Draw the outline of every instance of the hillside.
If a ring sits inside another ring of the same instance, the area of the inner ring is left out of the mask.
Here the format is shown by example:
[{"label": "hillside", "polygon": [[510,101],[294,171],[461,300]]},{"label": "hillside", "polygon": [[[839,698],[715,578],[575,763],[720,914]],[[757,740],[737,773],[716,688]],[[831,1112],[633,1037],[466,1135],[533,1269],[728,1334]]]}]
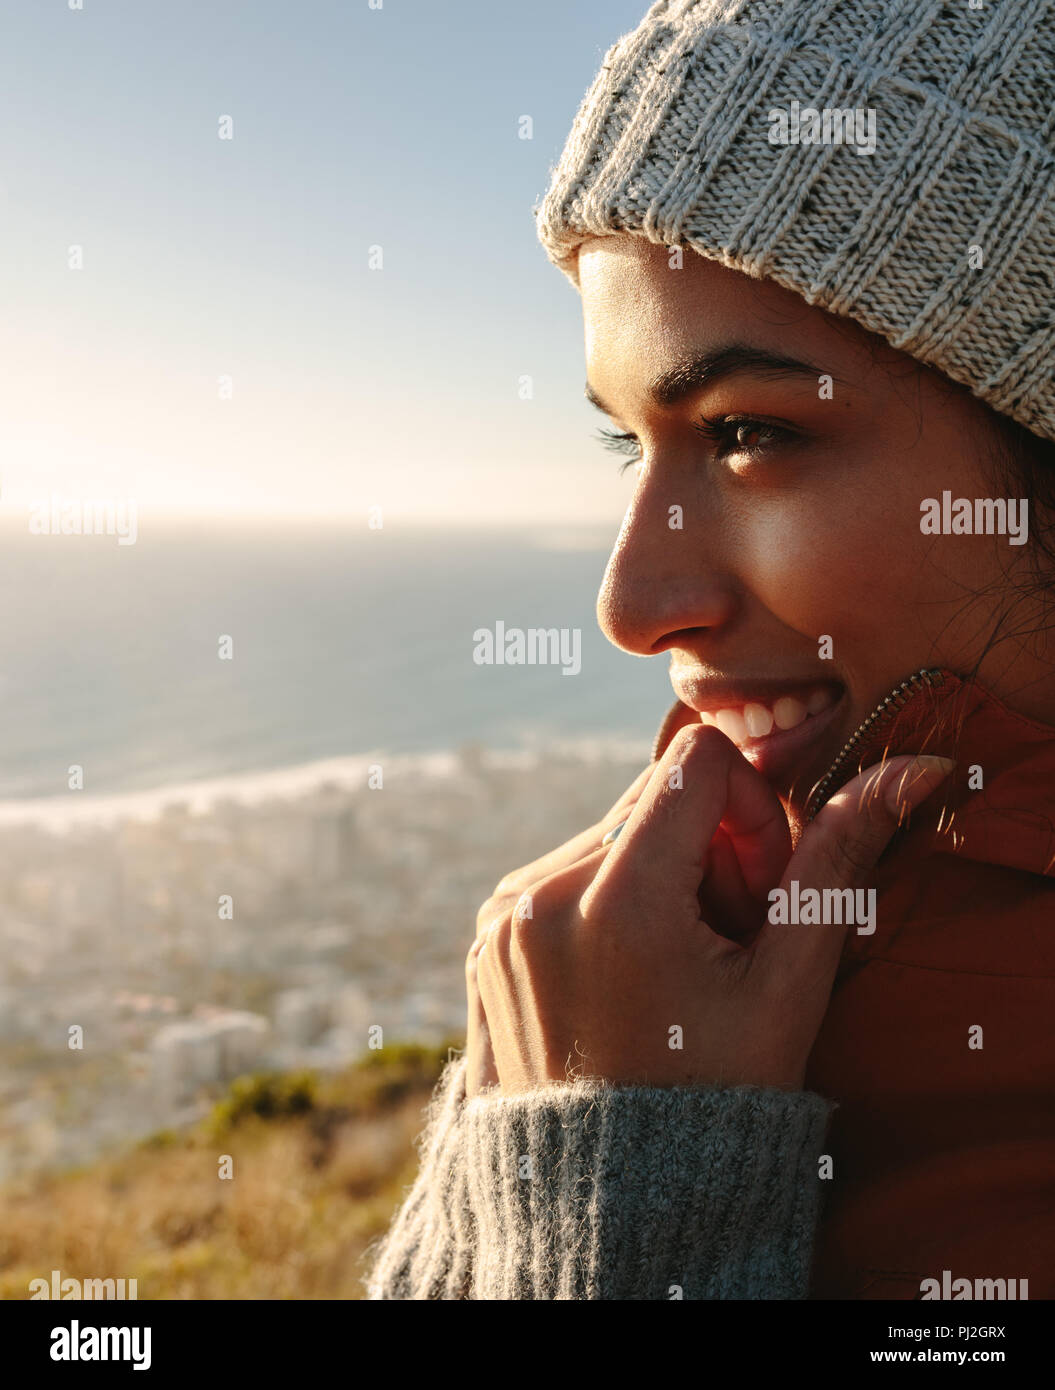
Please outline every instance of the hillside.
[{"label": "hillside", "polygon": [[[158,1133],[135,1147],[72,1172],[24,1178],[0,1190],[0,1299],[28,1299],[30,1281],[59,1269],[63,1278],[136,1278],[141,1299],[361,1299],[364,1249],[385,1228],[416,1168],[414,1140],[422,1127],[422,1109],[449,1053],[444,1047],[393,1046],[369,1054],[339,1075],[269,1074],[240,1078],[206,1118],[187,1131]],[[230,1155],[233,1177],[219,1178],[221,1155]]]}]

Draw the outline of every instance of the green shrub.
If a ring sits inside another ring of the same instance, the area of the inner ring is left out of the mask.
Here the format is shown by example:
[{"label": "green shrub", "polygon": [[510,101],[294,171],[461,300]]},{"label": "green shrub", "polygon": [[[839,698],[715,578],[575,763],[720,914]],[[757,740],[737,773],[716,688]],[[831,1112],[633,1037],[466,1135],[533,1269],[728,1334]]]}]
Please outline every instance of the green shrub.
[{"label": "green shrub", "polygon": [[162,1129],[147,1136],[139,1141],[138,1147],[148,1151],[168,1149],[181,1142],[181,1137],[174,1129]]},{"label": "green shrub", "polygon": [[303,1114],[313,1109],[316,1103],[318,1088],[318,1080],[314,1072],[304,1070],[290,1073],[263,1072],[239,1077],[232,1082],[227,1095],[214,1107],[211,1117],[212,1130],[231,1128],[250,1116],[267,1120]]},{"label": "green shrub", "polygon": [[438,1047],[412,1043],[398,1043],[364,1053],[350,1081],[357,1109],[369,1114],[387,1110],[413,1092],[431,1088],[448,1060],[448,1046],[446,1042]]}]

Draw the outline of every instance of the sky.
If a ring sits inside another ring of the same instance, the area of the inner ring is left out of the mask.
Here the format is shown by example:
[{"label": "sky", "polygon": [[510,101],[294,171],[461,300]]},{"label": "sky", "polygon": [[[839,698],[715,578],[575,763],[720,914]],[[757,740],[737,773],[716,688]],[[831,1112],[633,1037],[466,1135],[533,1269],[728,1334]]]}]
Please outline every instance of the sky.
[{"label": "sky", "polygon": [[[0,0],[0,195],[4,254],[0,259],[0,514],[17,519],[45,502],[131,500],[141,515],[362,519],[381,506],[385,524],[617,526],[631,486],[593,436],[604,420],[585,401],[581,300],[537,243],[532,213],[606,48],[643,18],[648,0],[381,0],[115,0]],[[383,247],[383,270],[369,269],[369,247]],[[532,117],[533,139],[518,138],[521,116]],[[519,399],[521,376],[533,378],[533,399]]]}]

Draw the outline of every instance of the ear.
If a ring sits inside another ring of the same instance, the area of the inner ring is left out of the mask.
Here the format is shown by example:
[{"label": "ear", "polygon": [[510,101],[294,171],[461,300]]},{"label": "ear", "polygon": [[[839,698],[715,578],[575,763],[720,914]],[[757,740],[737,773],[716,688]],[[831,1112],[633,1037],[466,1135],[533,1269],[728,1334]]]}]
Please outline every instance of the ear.
[{"label": "ear", "polygon": [[655,762],[662,756],[676,732],[686,725],[699,722],[699,713],[678,699],[667,712],[654,738],[650,757],[650,761]]}]

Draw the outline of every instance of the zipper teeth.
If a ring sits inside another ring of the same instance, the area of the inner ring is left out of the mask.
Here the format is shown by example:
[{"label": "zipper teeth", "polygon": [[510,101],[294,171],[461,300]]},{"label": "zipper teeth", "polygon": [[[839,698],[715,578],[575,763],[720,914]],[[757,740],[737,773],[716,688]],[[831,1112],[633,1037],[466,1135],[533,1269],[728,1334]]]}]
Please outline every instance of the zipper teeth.
[{"label": "zipper teeth", "polygon": [[861,724],[840,751],[826,774],[814,789],[808,803],[806,821],[811,821],[827,798],[831,785],[860,746],[866,736],[872,734],[882,721],[900,711],[910,698],[926,686],[937,687],[943,684],[944,678],[942,671],[932,668],[922,668],[901,682],[869,715]]}]

